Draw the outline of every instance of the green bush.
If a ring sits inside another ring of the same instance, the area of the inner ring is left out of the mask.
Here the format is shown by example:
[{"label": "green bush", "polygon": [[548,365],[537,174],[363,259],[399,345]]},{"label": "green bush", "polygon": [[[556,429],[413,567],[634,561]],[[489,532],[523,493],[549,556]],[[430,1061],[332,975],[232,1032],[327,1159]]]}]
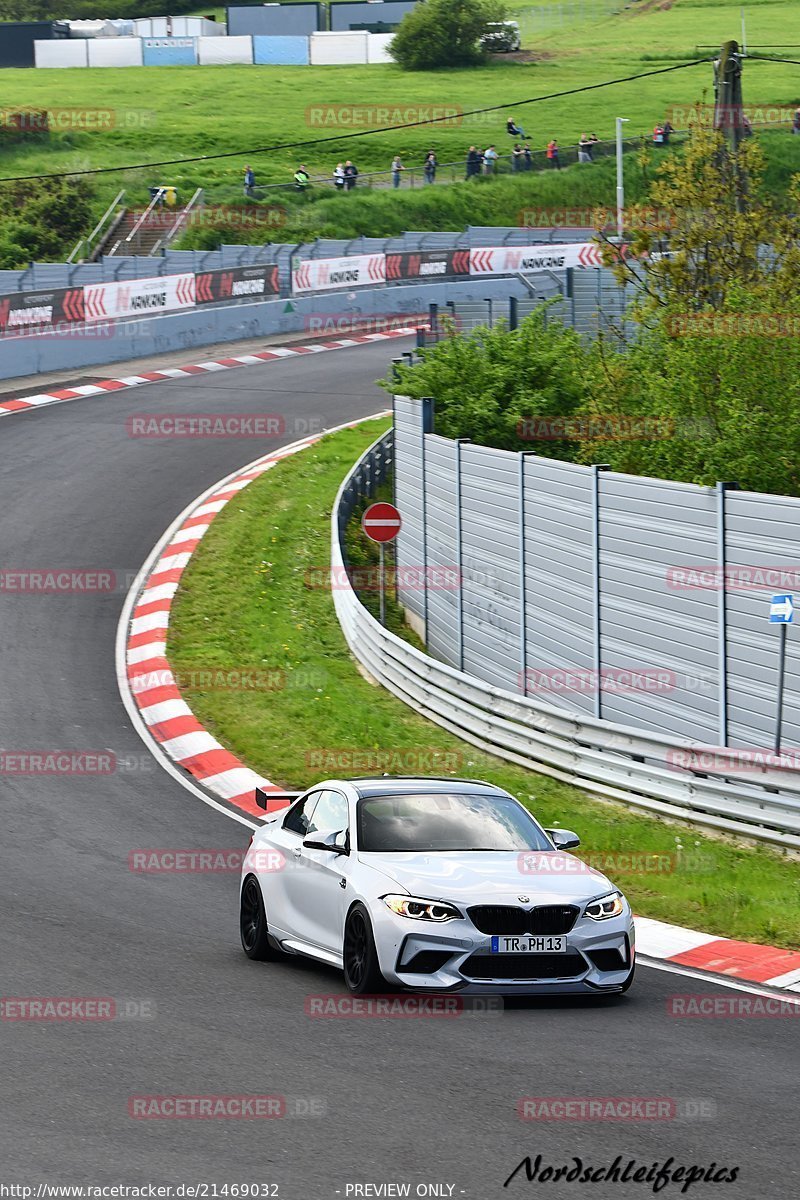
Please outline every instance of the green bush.
[{"label": "green bush", "polygon": [[390,56],[405,70],[431,70],[443,67],[467,67],[483,63],[487,56],[480,43],[489,24],[502,21],[506,15],[502,5],[492,0],[426,0],[404,16],[389,47]]}]

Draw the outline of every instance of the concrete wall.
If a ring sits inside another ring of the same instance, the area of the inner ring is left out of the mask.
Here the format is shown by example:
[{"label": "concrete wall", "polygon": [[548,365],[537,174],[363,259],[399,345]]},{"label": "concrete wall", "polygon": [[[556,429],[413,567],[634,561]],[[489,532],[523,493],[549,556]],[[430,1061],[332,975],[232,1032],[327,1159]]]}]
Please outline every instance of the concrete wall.
[{"label": "concrete wall", "polygon": [[276,4],[227,7],[228,35],[251,34],[281,36],[307,36],[324,27],[324,16],[316,3]]},{"label": "concrete wall", "polygon": [[198,53],[198,60],[201,65],[213,65],[239,63],[251,64],[253,60],[252,38],[248,36],[230,36],[223,38],[208,38],[202,37],[197,39]]},{"label": "concrete wall", "polygon": [[268,36],[256,35],[252,37],[253,45],[253,62],[260,65],[266,64],[281,65],[308,65],[310,60],[309,55],[309,38],[305,36]]},{"label": "concrete wall", "polygon": [[161,38],[143,38],[143,65],[147,66],[168,65],[195,65],[198,60],[197,55],[196,38],[186,37]]},{"label": "concrete wall", "polygon": [[158,353],[205,346],[215,343],[307,331],[309,336],[345,330],[357,319],[401,313],[425,314],[431,301],[444,306],[447,300],[481,302],[487,297],[496,297],[499,302],[510,295],[526,296],[526,289],[515,280],[466,279],[442,284],[416,283],[400,287],[363,290],[352,301],[345,293],[293,298],[294,311],[286,314],[286,298],[247,304],[197,308],[159,317],[104,323],[68,334],[1,338],[0,343],[0,380],[63,369],[79,370],[92,366],[101,366]]},{"label": "concrete wall", "polygon": [[88,63],[88,56],[87,41],[82,39],[70,40],[62,40],[34,41],[35,66],[42,68],[86,67]]},{"label": "concrete wall", "polygon": [[321,32],[312,34],[310,40],[310,61],[312,65],[354,65],[367,63],[367,33],[347,33]]},{"label": "concrete wall", "polygon": [[141,66],[143,62],[142,49],[143,43],[141,37],[129,38],[100,38],[87,40],[88,56],[88,66],[93,67],[134,67]]}]

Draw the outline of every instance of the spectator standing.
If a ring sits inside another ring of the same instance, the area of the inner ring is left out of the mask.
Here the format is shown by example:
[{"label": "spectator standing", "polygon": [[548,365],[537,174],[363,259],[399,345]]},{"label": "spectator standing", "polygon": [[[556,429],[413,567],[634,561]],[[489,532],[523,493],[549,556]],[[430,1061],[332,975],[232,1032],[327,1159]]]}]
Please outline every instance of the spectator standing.
[{"label": "spectator standing", "polygon": [[340,161],[336,166],[333,172],[333,180],[336,190],[340,192],[344,190],[345,182],[345,177],[343,164]]},{"label": "spectator standing", "polygon": [[592,144],[584,132],[582,133],[580,139],[578,147],[578,159],[579,163],[592,163]]},{"label": "spectator standing", "polygon": [[392,185],[394,189],[400,188],[401,174],[405,169],[402,163],[400,156],[396,155],[393,160],[391,167]]},{"label": "spectator standing", "polygon": [[294,183],[295,189],[299,192],[304,192],[308,187],[310,181],[310,177],[304,165],[300,164],[294,175]]},{"label": "spectator standing", "polygon": [[668,119],[663,124],[662,128],[663,132],[664,140],[664,144],[667,145],[668,144],[670,135],[674,132],[674,128]]},{"label": "spectator standing", "polygon": [[426,156],[424,163],[424,176],[427,184],[433,184],[435,180],[436,170],[438,163],[435,152],[432,148]]},{"label": "spectator standing", "polygon": [[520,145],[516,143],[513,148],[512,153],[512,170],[515,174],[523,169],[523,162],[524,156],[523,151]]},{"label": "spectator standing", "polygon": [[350,160],[346,160],[344,167],[345,190],[351,190],[355,187],[357,178],[359,173],[356,167]]},{"label": "spectator standing", "polygon": [[590,153],[594,147],[599,141],[598,137],[596,133],[592,133],[588,140],[590,144]]},{"label": "spectator standing", "polygon": [[254,193],[255,181],[255,176],[251,166],[249,164],[244,167],[244,193],[245,197],[252,197]]},{"label": "spectator standing", "polygon": [[551,168],[558,169],[560,170],[559,149],[557,140],[553,139],[547,144],[547,148],[546,152],[548,161]]},{"label": "spectator standing", "polygon": [[522,127],[518,125],[512,117],[509,117],[506,124],[507,133],[511,136],[520,138],[524,140],[526,136]]},{"label": "spectator standing", "polygon": [[524,170],[528,171],[532,170],[532,153],[530,145],[527,142],[523,148],[524,166]]},{"label": "spectator standing", "polygon": [[495,165],[499,156],[493,143],[485,150],[483,155],[484,173],[487,175],[493,174],[495,169]]},{"label": "spectator standing", "polygon": [[654,128],[653,133],[653,143],[657,145],[664,145],[664,133],[663,128],[659,122]]},{"label": "spectator standing", "polygon": [[480,175],[482,157],[473,144],[469,149],[466,161],[466,179]]}]

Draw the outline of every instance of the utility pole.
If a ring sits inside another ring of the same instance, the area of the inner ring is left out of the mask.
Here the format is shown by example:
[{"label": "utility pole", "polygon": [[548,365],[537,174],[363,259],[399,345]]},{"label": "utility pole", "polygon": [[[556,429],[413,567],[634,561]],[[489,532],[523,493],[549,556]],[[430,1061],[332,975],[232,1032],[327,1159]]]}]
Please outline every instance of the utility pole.
[{"label": "utility pole", "polygon": [[[750,134],[744,119],[742,88],[742,58],[737,41],[729,41],[722,45],[719,59],[715,61],[715,103],[714,128],[723,132],[729,144],[732,154],[736,159],[742,139]],[[746,185],[744,177],[737,167],[738,186],[737,191],[737,212],[745,212]]]}]

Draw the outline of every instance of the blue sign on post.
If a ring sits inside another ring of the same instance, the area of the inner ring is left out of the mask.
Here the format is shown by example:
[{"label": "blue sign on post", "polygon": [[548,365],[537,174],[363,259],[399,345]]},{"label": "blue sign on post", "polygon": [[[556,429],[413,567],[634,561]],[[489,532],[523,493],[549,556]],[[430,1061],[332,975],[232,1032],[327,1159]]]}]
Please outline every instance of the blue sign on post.
[{"label": "blue sign on post", "polygon": [[771,597],[769,623],[787,624],[792,623],[794,607],[793,602],[793,595],[789,594],[776,594]]},{"label": "blue sign on post", "polygon": [[773,594],[771,598],[769,622],[779,624],[779,645],[778,668],[776,725],[774,747],[776,754],[780,754],[783,710],[783,697],[785,673],[787,625],[793,622],[793,594]]}]

